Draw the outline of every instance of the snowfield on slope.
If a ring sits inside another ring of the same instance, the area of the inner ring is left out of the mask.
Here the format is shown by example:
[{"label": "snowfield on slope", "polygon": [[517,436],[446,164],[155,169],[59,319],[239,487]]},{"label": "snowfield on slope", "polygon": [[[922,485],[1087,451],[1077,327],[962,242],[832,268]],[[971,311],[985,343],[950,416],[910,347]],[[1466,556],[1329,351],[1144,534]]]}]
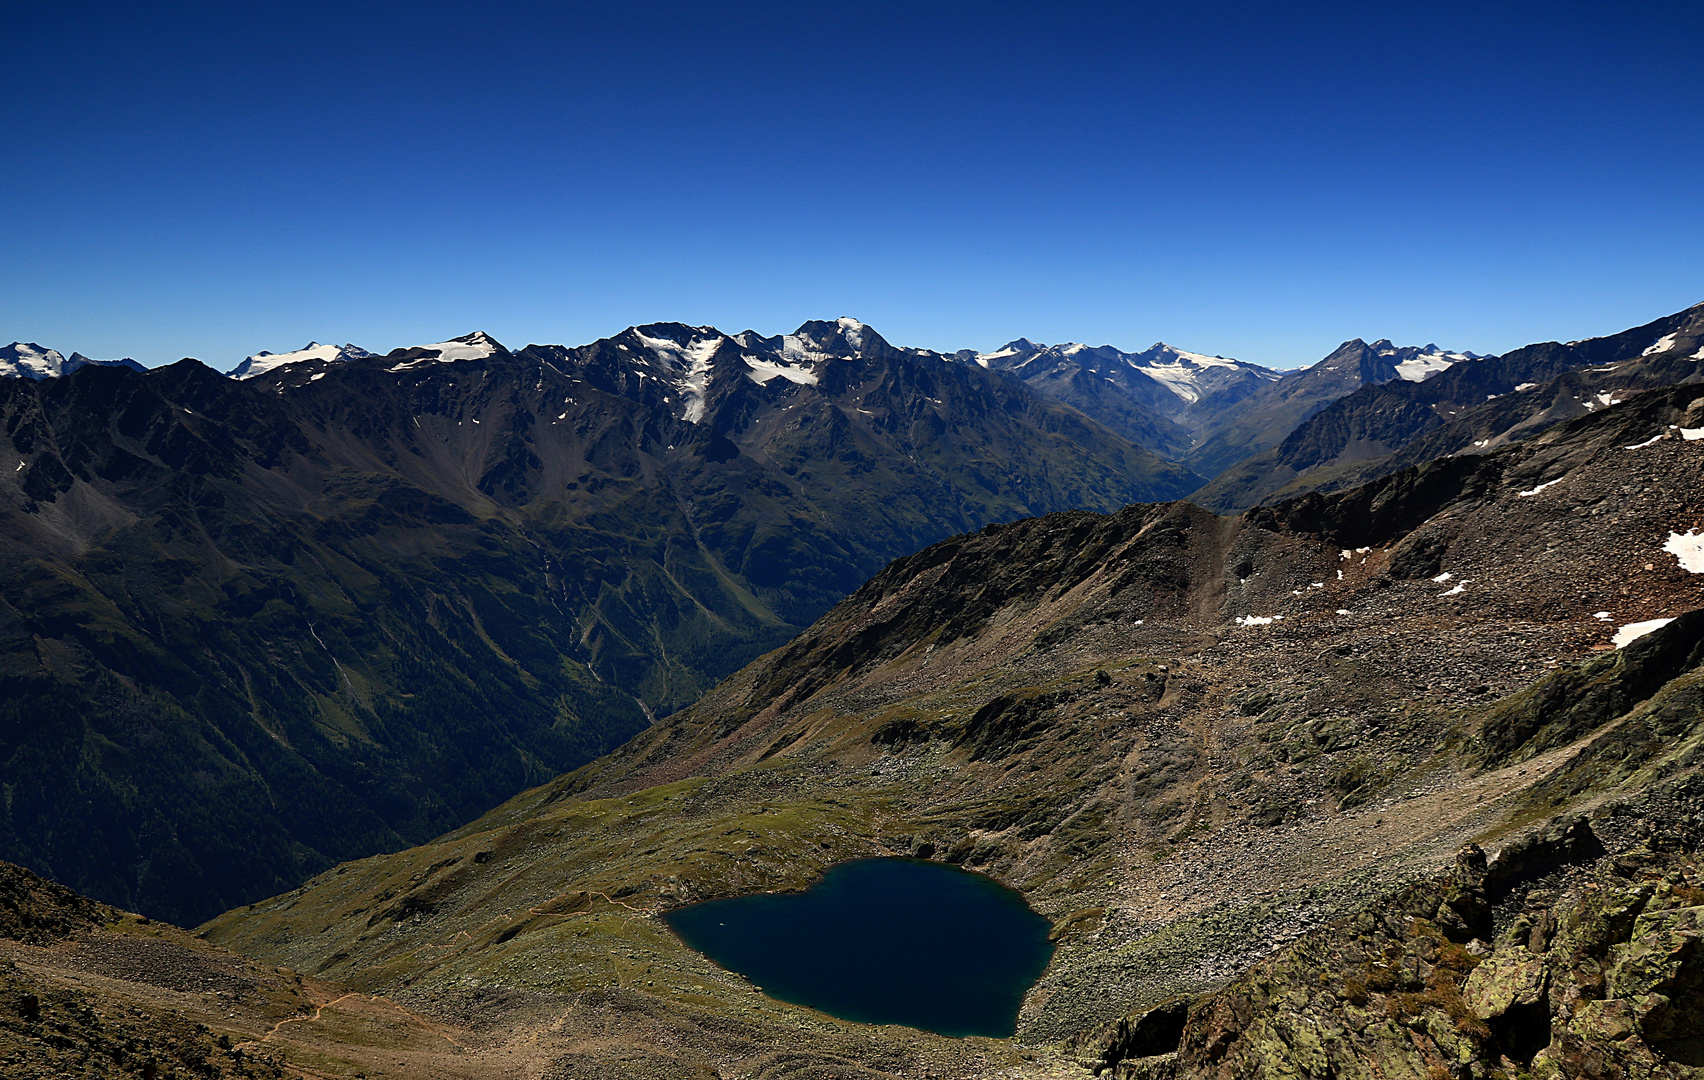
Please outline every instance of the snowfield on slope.
[{"label": "snowfield on slope", "polygon": [[1689,529],[1687,533],[1671,532],[1663,547],[1664,551],[1676,556],[1682,568],[1693,574],[1704,574],[1704,535]]}]

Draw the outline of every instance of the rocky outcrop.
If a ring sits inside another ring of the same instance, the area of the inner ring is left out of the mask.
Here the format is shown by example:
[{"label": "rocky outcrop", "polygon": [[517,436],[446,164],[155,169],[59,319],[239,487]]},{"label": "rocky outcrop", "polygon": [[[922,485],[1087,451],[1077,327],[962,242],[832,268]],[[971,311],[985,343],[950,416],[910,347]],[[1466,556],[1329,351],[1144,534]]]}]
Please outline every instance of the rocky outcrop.
[{"label": "rocky outcrop", "polygon": [[[1107,1071],[1117,1076],[1120,1066],[1146,1059],[1165,1059],[1165,1069],[1173,1062],[1188,1016],[1191,998],[1180,997],[1129,1017],[1121,1018],[1105,1028],[1094,1041],[1099,1051],[1099,1059],[1093,1067],[1094,1075],[1100,1076]],[[1148,1075],[1152,1075],[1156,1065],[1150,1062]]]},{"label": "rocky outcrop", "polygon": [[[1224,989],[1192,1004],[1175,1053],[1139,1060],[1123,1050],[1132,1040],[1108,1040],[1105,1062],[1114,1076],[1413,1078],[1417,1080],[1501,1080],[1514,1077],[1688,1077],[1704,1063],[1704,869],[1698,858],[1698,791],[1683,784],[1664,814],[1649,820],[1645,838],[1617,854],[1605,851],[1585,819],[1554,823],[1489,863],[1475,846],[1464,849],[1451,873],[1406,888],[1276,954]],[[1596,860],[1568,862],[1595,848]]]}]

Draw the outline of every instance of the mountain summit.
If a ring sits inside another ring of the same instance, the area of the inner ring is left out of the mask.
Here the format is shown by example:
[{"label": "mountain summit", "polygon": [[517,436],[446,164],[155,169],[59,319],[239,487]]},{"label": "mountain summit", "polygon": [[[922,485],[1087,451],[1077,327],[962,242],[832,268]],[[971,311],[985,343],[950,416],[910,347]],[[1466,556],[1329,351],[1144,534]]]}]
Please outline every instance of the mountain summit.
[{"label": "mountain summit", "polygon": [[228,373],[232,378],[241,379],[252,378],[285,365],[316,360],[328,363],[339,362],[375,355],[350,343],[340,346],[322,344],[311,341],[300,350],[279,354],[263,351],[248,357]]},{"label": "mountain summit", "polygon": [[127,358],[116,360],[95,360],[76,352],[67,358],[57,351],[32,343],[15,342],[0,349],[0,376],[38,380],[56,378],[87,366],[124,367],[139,371],[145,369],[133,359]]}]

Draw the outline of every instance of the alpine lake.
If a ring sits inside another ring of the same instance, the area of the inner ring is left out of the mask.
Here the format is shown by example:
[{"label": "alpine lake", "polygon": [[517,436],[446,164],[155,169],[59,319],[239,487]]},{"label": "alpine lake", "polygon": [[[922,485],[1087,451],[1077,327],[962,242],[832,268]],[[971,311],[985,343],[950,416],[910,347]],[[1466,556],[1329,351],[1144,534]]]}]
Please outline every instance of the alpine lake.
[{"label": "alpine lake", "polygon": [[806,892],[786,894],[760,894],[706,902],[674,910],[663,917],[684,942],[724,968],[748,978],[769,996],[857,1022],[904,1025],[953,1036],[1012,1036],[1023,996],[1043,972],[1052,955],[1049,921],[1031,910],[1021,895],[985,877],[944,864],[901,858],[873,858],[837,864]]}]

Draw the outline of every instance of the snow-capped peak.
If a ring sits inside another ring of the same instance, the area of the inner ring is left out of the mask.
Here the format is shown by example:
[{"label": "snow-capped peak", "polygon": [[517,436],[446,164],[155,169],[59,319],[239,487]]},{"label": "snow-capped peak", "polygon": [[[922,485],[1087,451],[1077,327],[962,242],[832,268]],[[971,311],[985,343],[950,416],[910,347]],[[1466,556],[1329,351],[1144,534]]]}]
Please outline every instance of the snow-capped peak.
[{"label": "snow-capped peak", "polygon": [[866,328],[864,324],[851,317],[842,317],[837,320],[837,324],[848,345],[855,350],[861,350],[863,346],[863,332]]},{"label": "snow-capped peak", "polygon": [[311,341],[300,350],[279,354],[263,351],[248,357],[228,373],[232,378],[241,379],[252,378],[286,365],[312,360],[322,360],[328,362],[340,362],[375,355],[351,344],[339,346]]},{"label": "snow-capped peak", "polygon": [[136,371],[146,371],[146,367],[129,358],[114,360],[95,360],[74,351],[68,359],[58,352],[33,343],[16,342],[0,349],[0,377],[15,377],[39,380],[67,375],[85,366],[112,367],[124,367]]},{"label": "snow-capped peak", "polygon": [[972,358],[980,367],[987,368],[992,364],[1013,357],[1027,356],[1046,350],[1047,346],[1033,342],[1026,338],[1021,337],[1006,344],[994,352],[980,353],[962,352],[956,355]]},{"label": "snow-capped peak", "polygon": [[1157,342],[1140,355],[1146,362],[1137,366],[1146,368],[1161,365],[1185,365],[1199,367],[1232,367],[1245,366],[1239,361],[1221,356],[1201,354],[1179,349],[1163,342]]},{"label": "snow-capped peak", "polygon": [[394,356],[400,353],[411,357],[391,366],[388,371],[399,372],[430,363],[448,363],[486,359],[506,349],[483,331],[476,331],[447,341],[397,350],[390,355]]},{"label": "snow-capped peak", "polygon": [[967,350],[955,355],[986,368],[996,366],[1028,378],[1065,360],[1111,381],[1123,383],[1133,372],[1159,383],[1187,405],[1199,402],[1202,398],[1251,379],[1276,382],[1282,375],[1268,368],[1221,356],[1192,352],[1158,342],[1139,353],[1126,353],[1110,345],[1092,346],[1082,343],[1040,344],[1021,337],[992,353],[972,353]]},{"label": "snow-capped peak", "polygon": [[654,355],[663,371],[663,377],[683,397],[684,409],[681,418],[695,424],[702,421],[707,407],[706,395],[715,355],[722,346],[733,341],[712,327],[667,327],[672,330],[685,330],[685,341],[679,341],[663,332],[663,325],[650,325],[643,328],[633,328],[629,331],[639,343]]},{"label": "snow-capped peak", "polygon": [[67,362],[62,354],[34,343],[15,343],[0,349],[0,375],[38,380],[56,377],[64,373]]},{"label": "snow-capped peak", "polygon": [[863,356],[873,350],[878,351],[885,345],[879,335],[857,319],[842,317],[832,322],[820,321],[807,321],[792,333],[781,336],[779,347],[782,357],[790,363],[814,362],[835,358],[845,359]]},{"label": "snow-capped peak", "polygon": [[1129,358],[1130,365],[1159,382],[1179,398],[1190,405],[1198,402],[1204,394],[1202,379],[1205,370],[1213,368],[1235,368],[1242,366],[1235,360],[1182,350],[1163,342],[1157,342],[1145,350]]},{"label": "snow-capped peak", "polygon": [[477,331],[448,341],[418,347],[425,350],[436,350],[438,362],[445,363],[489,358],[503,347],[483,331]]},{"label": "snow-capped peak", "polygon": [[1258,366],[1222,356],[1197,353],[1179,349],[1163,342],[1157,342],[1146,350],[1128,358],[1131,366],[1158,381],[1185,402],[1191,404],[1198,402],[1206,391],[1203,380],[1210,369],[1241,369],[1270,380],[1279,379],[1278,375]]},{"label": "snow-capped peak", "polygon": [[[1396,376],[1404,381],[1421,382],[1457,363],[1480,358],[1476,354],[1466,353],[1446,352],[1433,343],[1428,344],[1395,364]],[[1382,356],[1397,355],[1408,350],[1397,350],[1386,340],[1376,344],[1388,347],[1378,350]]]}]

